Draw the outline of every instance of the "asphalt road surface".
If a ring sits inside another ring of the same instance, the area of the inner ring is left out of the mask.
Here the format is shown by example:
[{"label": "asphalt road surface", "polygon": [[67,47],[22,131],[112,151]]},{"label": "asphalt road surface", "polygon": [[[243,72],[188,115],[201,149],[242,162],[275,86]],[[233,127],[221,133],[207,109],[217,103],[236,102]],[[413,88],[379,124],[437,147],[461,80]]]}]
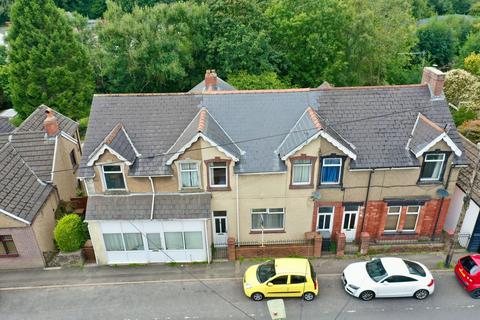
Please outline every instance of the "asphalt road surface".
[{"label": "asphalt road surface", "polygon": [[[50,320],[59,319],[187,319],[270,319],[266,302],[253,302],[242,294],[241,279],[235,278],[205,279],[200,281],[194,280],[138,280],[121,283],[107,279],[97,279],[97,284],[85,283],[47,285],[15,288],[5,287],[0,289],[0,320],[46,319]],[[452,271],[433,273],[436,280],[436,292],[424,301],[418,301],[412,298],[386,299],[376,299],[366,303],[344,293],[339,276],[333,275],[319,277],[320,294],[313,302],[305,302],[301,299],[291,298],[284,299],[288,319],[389,319],[460,319],[471,320],[480,318],[480,300],[471,299],[456,281]]]}]

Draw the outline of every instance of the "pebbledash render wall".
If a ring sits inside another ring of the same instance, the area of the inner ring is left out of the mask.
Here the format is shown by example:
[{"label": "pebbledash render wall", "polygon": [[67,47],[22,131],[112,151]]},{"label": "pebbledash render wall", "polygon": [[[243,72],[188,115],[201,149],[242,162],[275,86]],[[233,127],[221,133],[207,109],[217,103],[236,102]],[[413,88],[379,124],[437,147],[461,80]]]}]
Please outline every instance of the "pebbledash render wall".
[{"label": "pebbledash render wall", "polygon": [[[363,204],[366,198],[367,188],[370,172],[366,170],[349,170],[350,159],[346,158],[343,170],[343,186],[318,187],[320,157],[334,154],[342,156],[347,155],[322,138],[318,138],[296,152],[292,157],[311,157],[315,159],[312,185],[305,188],[290,188],[291,168],[290,161],[286,160],[288,171],[276,173],[234,174],[234,161],[229,161],[229,187],[223,190],[209,190],[206,161],[214,159],[221,160],[230,160],[226,155],[200,138],[172,164],[172,176],[164,177],[153,177],[156,192],[183,192],[180,188],[177,176],[179,160],[198,160],[201,164],[201,180],[202,188],[187,192],[210,191],[212,195],[211,211],[227,211],[228,223],[228,235],[242,242],[260,241],[261,233],[251,230],[251,210],[257,208],[285,208],[284,230],[272,232],[264,231],[264,240],[297,240],[305,238],[305,232],[316,231],[317,206],[328,205],[335,206],[332,235],[340,231],[343,218],[343,204],[351,202]],[[449,195],[453,193],[458,174],[459,168],[451,166],[453,156],[450,152],[444,176],[444,181],[449,180],[447,186],[443,183],[427,184],[419,184],[420,167],[393,169],[376,169],[372,172],[367,207],[367,217],[362,230],[369,232],[373,238],[382,239],[387,210],[387,205],[384,199],[393,198],[431,198],[421,208],[415,232],[407,237],[412,238],[431,236],[440,204],[436,191],[441,188],[448,189]],[[152,193],[149,179],[128,177],[128,165],[123,165],[128,192]],[[104,193],[99,164],[119,161],[116,157],[107,151],[96,163],[93,185],[95,193]],[[438,223],[437,235],[442,228],[450,201],[448,197],[444,201]],[[440,142],[429,150],[452,151],[444,142]],[[361,207],[357,227],[357,240],[361,231],[364,208]],[[312,200],[312,192],[320,192],[320,199],[316,201]],[[390,239],[406,237],[398,233],[387,237]],[[400,231],[406,214],[402,214],[399,226]]]}]

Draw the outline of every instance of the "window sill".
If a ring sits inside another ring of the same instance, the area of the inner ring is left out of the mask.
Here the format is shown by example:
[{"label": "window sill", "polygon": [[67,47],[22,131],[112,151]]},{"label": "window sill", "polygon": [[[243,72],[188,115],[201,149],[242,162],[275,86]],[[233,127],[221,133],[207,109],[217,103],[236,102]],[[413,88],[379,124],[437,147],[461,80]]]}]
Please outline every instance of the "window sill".
[{"label": "window sill", "polygon": [[125,189],[117,189],[113,190],[105,190],[104,193],[106,195],[123,195],[128,194],[128,191]]},{"label": "window sill", "polygon": [[179,192],[184,193],[188,193],[203,192],[204,190],[200,188],[181,188],[179,191]]},{"label": "window sill", "polygon": [[311,189],[313,188],[313,184],[290,184],[289,187],[289,189]]},{"label": "window sill", "polygon": [[342,185],[338,184],[322,184],[317,187],[317,189],[342,189],[343,187]]},{"label": "window sill", "polygon": [[384,231],[384,233],[382,233],[382,236],[388,237],[389,236],[395,236],[404,235],[415,236],[419,235],[414,231],[394,231],[390,232],[388,231]]},{"label": "window sill", "polygon": [[417,185],[442,185],[443,183],[443,181],[437,180],[419,180],[417,183]]},{"label": "window sill", "polygon": [[214,191],[212,192],[219,191],[231,191],[231,190],[230,186],[221,186],[223,187],[217,186],[209,186],[208,188],[207,186],[207,191]]},{"label": "window sill", "polygon": [[[271,234],[276,233],[286,233],[286,231],[284,230],[264,230],[263,232],[264,234],[273,233]],[[262,231],[260,230],[251,230],[249,234],[262,234]]]},{"label": "window sill", "polygon": [[0,255],[0,258],[10,258],[17,257],[20,255],[18,254],[7,254],[5,255]]}]

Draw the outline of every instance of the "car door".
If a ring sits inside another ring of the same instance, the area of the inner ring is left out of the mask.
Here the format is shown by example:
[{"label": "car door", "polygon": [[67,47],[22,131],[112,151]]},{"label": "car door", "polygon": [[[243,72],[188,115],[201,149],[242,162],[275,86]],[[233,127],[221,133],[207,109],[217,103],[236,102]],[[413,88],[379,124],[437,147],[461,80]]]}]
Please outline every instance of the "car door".
[{"label": "car door", "polygon": [[290,275],[289,287],[289,296],[296,296],[294,297],[300,296],[304,293],[307,279],[306,279],[305,275]]},{"label": "car door", "polygon": [[288,291],[288,275],[280,275],[274,277],[267,281],[266,290],[266,296],[269,297],[273,297],[288,296],[289,292]]},{"label": "car door", "polygon": [[377,297],[401,297],[410,296],[414,293],[417,280],[409,277],[398,275],[394,275],[388,277],[380,282],[378,286]]}]

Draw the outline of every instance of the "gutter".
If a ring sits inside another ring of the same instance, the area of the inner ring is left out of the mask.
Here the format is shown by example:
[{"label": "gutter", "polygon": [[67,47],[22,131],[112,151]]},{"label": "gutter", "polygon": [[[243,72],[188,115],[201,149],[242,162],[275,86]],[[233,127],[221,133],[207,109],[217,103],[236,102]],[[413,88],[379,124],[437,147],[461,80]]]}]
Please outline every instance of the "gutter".
[{"label": "gutter", "polygon": [[149,178],[151,184],[152,192],[152,202],[151,209],[150,220],[153,220],[154,211],[155,199],[155,190],[153,180],[151,176],[147,177]]}]

